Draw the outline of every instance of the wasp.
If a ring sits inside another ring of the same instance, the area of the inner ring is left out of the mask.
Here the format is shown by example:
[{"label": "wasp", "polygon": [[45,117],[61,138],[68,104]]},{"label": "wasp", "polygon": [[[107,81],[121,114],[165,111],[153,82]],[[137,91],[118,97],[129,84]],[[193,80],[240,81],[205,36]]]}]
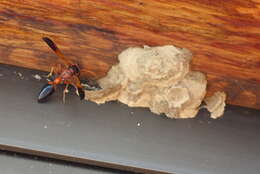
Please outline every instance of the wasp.
[{"label": "wasp", "polygon": [[69,85],[71,85],[75,87],[77,93],[81,100],[85,98],[85,93],[82,86],[79,78],[80,74],[80,70],[79,66],[68,59],[62,54],[60,50],[57,46],[51,39],[47,37],[42,37],[43,41],[52,49],[57,56],[63,63],[63,64],[59,63],[52,67],[51,71],[47,77],[53,77],[48,82],[48,83],[44,85],[38,95],[38,102],[41,103],[46,102],[50,96],[54,93],[57,88],[58,85],[62,85],[62,84],[66,85],[64,90],[63,91],[63,103],[65,103],[65,96],[68,90]]}]

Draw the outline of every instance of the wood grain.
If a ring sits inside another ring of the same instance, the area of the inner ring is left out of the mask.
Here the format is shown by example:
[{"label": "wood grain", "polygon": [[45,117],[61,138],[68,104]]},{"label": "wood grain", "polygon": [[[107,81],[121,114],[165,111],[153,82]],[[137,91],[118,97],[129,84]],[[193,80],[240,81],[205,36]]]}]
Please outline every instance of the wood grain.
[{"label": "wood grain", "polygon": [[80,64],[83,71],[82,76],[96,79],[104,76],[111,66],[117,62],[117,55],[123,50],[131,46],[151,45],[152,46],[170,44],[190,49],[194,54],[192,69],[207,73],[209,82],[209,95],[218,90],[225,90],[228,95],[228,103],[260,109],[260,0],[254,0],[199,0],[195,1],[189,0],[112,0],[108,1],[102,0],[58,0],[54,1],[36,0],[0,0],[0,63],[11,64],[45,71],[49,70],[52,63],[56,63],[57,59],[47,46],[41,40],[42,35],[51,37],[68,57]]}]

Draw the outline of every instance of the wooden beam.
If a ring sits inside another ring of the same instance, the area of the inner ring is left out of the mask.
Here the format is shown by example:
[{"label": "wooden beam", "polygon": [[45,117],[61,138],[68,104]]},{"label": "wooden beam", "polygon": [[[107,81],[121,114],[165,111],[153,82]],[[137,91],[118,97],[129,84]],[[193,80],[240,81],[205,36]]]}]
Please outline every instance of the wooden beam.
[{"label": "wooden beam", "polygon": [[117,62],[117,55],[123,50],[132,46],[152,45],[151,46],[170,44],[190,49],[194,54],[194,58],[192,62],[192,69],[207,73],[209,82],[209,94],[217,90],[223,90],[227,92],[228,98],[228,103],[260,109],[260,12],[260,2],[256,0],[217,0],[213,1],[207,0],[199,0],[195,1],[189,0],[112,0],[108,1],[100,0],[58,0],[54,1],[36,0],[0,0],[0,63],[10,64],[30,68],[48,71],[51,65],[57,61],[54,55],[41,39],[42,35],[51,37],[68,57],[80,64],[83,70],[82,76],[96,79],[104,76],[111,66]]}]

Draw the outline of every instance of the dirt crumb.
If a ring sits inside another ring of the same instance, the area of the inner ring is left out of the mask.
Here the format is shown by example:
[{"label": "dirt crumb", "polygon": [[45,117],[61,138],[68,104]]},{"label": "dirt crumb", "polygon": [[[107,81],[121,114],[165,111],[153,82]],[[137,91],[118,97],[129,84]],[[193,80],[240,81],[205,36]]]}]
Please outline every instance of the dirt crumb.
[{"label": "dirt crumb", "polygon": [[35,79],[40,81],[42,78],[40,75],[36,74],[32,76],[35,78]]}]

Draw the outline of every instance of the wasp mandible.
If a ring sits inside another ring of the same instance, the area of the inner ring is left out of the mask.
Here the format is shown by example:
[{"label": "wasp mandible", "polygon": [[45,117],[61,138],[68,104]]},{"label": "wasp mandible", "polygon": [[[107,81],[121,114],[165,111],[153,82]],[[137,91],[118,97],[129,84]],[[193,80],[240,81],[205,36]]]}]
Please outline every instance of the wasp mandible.
[{"label": "wasp mandible", "polygon": [[65,96],[69,86],[70,85],[74,86],[81,100],[85,98],[85,93],[82,86],[79,78],[80,74],[80,70],[79,66],[68,59],[64,56],[56,45],[51,39],[47,37],[42,37],[43,41],[47,43],[47,44],[55,53],[58,57],[60,59],[61,59],[65,66],[59,63],[55,66],[51,68],[51,71],[48,77],[53,77],[48,83],[43,86],[38,96],[38,102],[41,103],[45,102],[52,95],[56,89],[58,85],[65,84],[66,86],[64,90],[63,91],[63,103],[65,103]]}]

